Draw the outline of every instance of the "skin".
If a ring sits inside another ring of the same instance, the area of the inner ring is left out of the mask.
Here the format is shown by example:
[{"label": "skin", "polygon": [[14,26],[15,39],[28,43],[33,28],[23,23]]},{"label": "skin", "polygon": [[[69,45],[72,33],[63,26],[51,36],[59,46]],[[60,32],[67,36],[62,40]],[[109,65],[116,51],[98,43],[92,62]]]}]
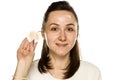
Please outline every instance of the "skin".
[{"label": "skin", "polygon": [[66,53],[70,53],[69,52],[73,47],[76,41],[77,37],[77,24],[73,14],[71,12],[65,11],[53,11],[55,12],[51,12],[49,16],[48,20],[45,27],[46,27],[45,34],[45,39],[49,48],[50,48],[50,52],[51,54],[54,53],[55,55],[62,56],[62,57],[66,55],[68,54]]},{"label": "skin", "polygon": [[18,59],[16,70],[14,75],[14,79],[12,80],[18,80],[22,78],[25,78],[27,75],[30,67],[33,59],[34,57],[34,53],[37,43],[34,43],[34,41],[29,42],[26,37],[22,42],[17,51],[17,61]]},{"label": "skin", "polygon": [[[75,44],[75,43],[77,39],[77,24],[76,20],[74,16],[71,12],[62,10],[58,11],[54,11],[50,13],[47,22],[45,24],[45,30],[42,30],[42,35],[44,39],[45,39],[50,50],[49,53],[49,55],[51,59],[51,66],[54,68],[47,71],[53,76],[57,78],[62,78],[63,76],[63,72],[65,72],[65,70],[63,70],[69,63],[70,62],[69,57],[70,50],[72,49]],[[17,56],[18,61],[15,74],[14,73],[14,77],[17,77],[19,80],[19,78],[27,76],[30,67],[34,57],[34,53],[37,43],[32,42],[34,41],[29,42],[26,37],[22,42],[19,48],[18,47]],[[12,80],[16,80],[18,79],[14,79]]]},{"label": "skin", "polygon": [[[74,46],[77,39],[77,24],[76,20],[74,16],[71,12],[66,11],[62,10],[64,11],[55,11],[51,12],[48,18],[48,20],[45,25],[45,30],[43,34],[44,34],[44,39],[45,39],[50,50],[49,53],[51,59],[51,63],[54,69],[48,71],[55,77],[60,78],[63,76],[63,72],[65,72],[61,69],[63,69],[68,65],[70,61],[69,60],[69,55],[70,51],[73,47]],[[62,66],[61,64],[62,62]]]}]

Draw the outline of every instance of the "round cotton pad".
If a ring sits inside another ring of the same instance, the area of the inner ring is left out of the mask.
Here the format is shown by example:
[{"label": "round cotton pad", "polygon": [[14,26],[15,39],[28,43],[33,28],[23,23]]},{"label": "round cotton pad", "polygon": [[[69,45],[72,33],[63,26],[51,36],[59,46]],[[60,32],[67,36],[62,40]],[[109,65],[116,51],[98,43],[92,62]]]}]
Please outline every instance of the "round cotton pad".
[{"label": "round cotton pad", "polygon": [[27,38],[29,42],[33,41],[34,40],[36,42],[40,41],[39,40],[39,32],[37,32],[33,30],[33,31],[30,32]]}]

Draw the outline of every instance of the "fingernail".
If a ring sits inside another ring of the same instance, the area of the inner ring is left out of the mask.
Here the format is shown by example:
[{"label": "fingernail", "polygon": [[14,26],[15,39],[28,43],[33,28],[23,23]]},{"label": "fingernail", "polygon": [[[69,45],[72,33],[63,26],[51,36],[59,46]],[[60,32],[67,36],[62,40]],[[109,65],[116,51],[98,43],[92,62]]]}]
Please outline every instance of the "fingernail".
[{"label": "fingernail", "polygon": [[32,41],[34,45],[35,41],[35,40]]}]

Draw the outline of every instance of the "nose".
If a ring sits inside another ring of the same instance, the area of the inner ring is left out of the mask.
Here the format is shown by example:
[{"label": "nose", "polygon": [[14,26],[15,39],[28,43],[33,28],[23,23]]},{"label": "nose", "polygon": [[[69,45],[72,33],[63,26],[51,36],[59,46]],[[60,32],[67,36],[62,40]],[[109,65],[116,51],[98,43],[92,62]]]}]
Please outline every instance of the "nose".
[{"label": "nose", "polygon": [[59,40],[63,42],[64,41],[66,41],[66,35],[65,31],[61,31],[59,35]]}]

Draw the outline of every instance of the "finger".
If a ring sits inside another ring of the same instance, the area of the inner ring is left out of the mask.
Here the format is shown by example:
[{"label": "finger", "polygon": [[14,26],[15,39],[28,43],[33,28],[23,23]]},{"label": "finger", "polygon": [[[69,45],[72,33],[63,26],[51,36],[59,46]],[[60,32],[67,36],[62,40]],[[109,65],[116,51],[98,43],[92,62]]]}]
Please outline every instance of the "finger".
[{"label": "finger", "polygon": [[31,43],[30,41],[30,51],[34,51],[36,47],[37,43],[34,42],[34,39]]},{"label": "finger", "polygon": [[19,48],[22,49],[27,49],[29,43],[26,37],[22,42]]},{"label": "finger", "polygon": [[34,42],[34,49],[33,49],[34,51],[38,43],[37,41],[35,44]]},{"label": "finger", "polygon": [[26,50],[29,51],[30,51],[30,43],[29,43]]},{"label": "finger", "polygon": [[29,49],[29,42],[27,41],[25,41],[25,43],[22,48],[22,49],[26,50]]},{"label": "finger", "polygon": [[34,51],[33,48],[34,44],[34,40],[30,42],[30,51],[33,52]]},{"label": "finger", "polygon": [[26,38],[24,38],[24,39],[20,45],[19,47],[21,50],[24,44],[25,44]]}]

